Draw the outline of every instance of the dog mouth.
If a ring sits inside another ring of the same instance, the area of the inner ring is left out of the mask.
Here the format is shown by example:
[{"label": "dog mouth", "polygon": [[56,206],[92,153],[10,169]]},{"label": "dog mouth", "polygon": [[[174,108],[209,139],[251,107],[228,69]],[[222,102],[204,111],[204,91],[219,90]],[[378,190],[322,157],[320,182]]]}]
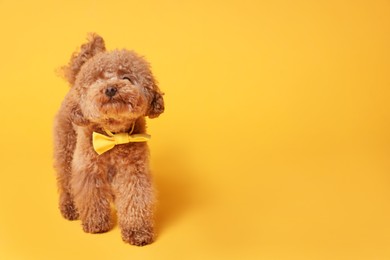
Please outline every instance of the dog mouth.
[{"label": "dog mouth", "polygon": [[125,112],[130,112],[134,110],[134,107],[132,103],[131,102],[116,98],[110,98],[104,102],[102,102],[100,106],[100,110],[102,113],[107,115],[112,114],[121,114]]},{"label": "dog mouth", "polygon": [[128,107],[133,108],[133,104],[132,103],[129,99],[125,99],[125,98],[119,95],[115,97],[104,98],[106,99],[102,104],[101,103],[102,107],[107,106],[124,106]]},{"label": "dog mouth", "polygon": [[137,114],[142,112],[143,102],[142,97],[139,95],[121,93],[117,92],[116,95],[111,97],[103,96],[100,97],[100,104],[99,109],[101,113],[107,116],[121,115],[126,114]]}]

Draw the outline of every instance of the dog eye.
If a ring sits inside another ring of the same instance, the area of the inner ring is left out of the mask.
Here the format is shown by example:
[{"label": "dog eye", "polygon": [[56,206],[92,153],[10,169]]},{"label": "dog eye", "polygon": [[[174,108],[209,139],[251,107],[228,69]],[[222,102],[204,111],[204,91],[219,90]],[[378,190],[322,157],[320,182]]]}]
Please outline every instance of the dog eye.
[{"label": "dog eye", "polygon": [[134,84],[133,80],[132,80],[128,77],[123,77],[123,80],[127,80],[133,84]]}]

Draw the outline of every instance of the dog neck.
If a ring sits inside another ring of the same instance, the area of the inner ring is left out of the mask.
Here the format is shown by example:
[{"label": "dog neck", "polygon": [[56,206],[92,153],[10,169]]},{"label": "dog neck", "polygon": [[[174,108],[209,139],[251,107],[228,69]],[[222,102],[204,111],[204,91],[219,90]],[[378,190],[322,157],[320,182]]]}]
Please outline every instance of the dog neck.
[{"label": "dog neck", "polygon": [[113,133],[129,133],[131,130],[133,134],[145,133],[145,119],[142,117],[134,120],[129,121],[125,123],[119,122],[112,120],[110,120],[105,124],[97,128],[104,131],[104,129],[108,130]]}]

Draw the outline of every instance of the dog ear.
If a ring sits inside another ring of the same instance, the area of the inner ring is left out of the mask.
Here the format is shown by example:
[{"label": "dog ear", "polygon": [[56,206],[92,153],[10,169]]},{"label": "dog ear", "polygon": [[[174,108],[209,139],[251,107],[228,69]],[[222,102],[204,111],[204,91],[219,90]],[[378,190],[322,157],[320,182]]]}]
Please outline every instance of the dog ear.
[{"label": "dog ear", "polygon": [[66,80],[72,85],[74,84],[77,75],[81,68],[84,63],[98,53],[106,51],[104,41],[102,37],[94,33],[90,33],[88,37],[88,42],[81,46],[80,51],[73,53],[70,61],[68,65],[62,68],[63,74]]},{"label": "dog ear", "polygon": [[164,93],[162,93],[156,86],[156,90],[154,92],[152,101],[149,108],[148,115],[149,118],[155,118],[159,116],[160,114],[164,112],[164,101],[163,97]]}]

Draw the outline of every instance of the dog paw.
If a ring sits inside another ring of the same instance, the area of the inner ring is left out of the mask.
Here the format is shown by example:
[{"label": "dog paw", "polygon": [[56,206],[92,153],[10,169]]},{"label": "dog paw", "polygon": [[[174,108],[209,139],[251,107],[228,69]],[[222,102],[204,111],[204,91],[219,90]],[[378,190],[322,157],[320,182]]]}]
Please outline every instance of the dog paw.
[{"label": "dog paw", "polygon": [[63,217],[68,220],[76,220],[80,217],[79,216],[78,212],[73,202],[69,201],[68,202],[62,203],[61,204],[59,208],[60,208],[60,211]]},{"label": "dog paw", "polygon": [[122,230],[122,240],[132,245],[140,246],[144,246],[152,243],[154,239],[154,236],[152,228],[142,228],[144,229],[132,230],[126,229]]},{"label": "dog paw", "polygon": [[102,233],[106,232],[110,230],[112,226],[112,224],[108,217],[107,218],[87,219],[89,220],[82,221],[82,225],[83,229],[86,233]]}]

